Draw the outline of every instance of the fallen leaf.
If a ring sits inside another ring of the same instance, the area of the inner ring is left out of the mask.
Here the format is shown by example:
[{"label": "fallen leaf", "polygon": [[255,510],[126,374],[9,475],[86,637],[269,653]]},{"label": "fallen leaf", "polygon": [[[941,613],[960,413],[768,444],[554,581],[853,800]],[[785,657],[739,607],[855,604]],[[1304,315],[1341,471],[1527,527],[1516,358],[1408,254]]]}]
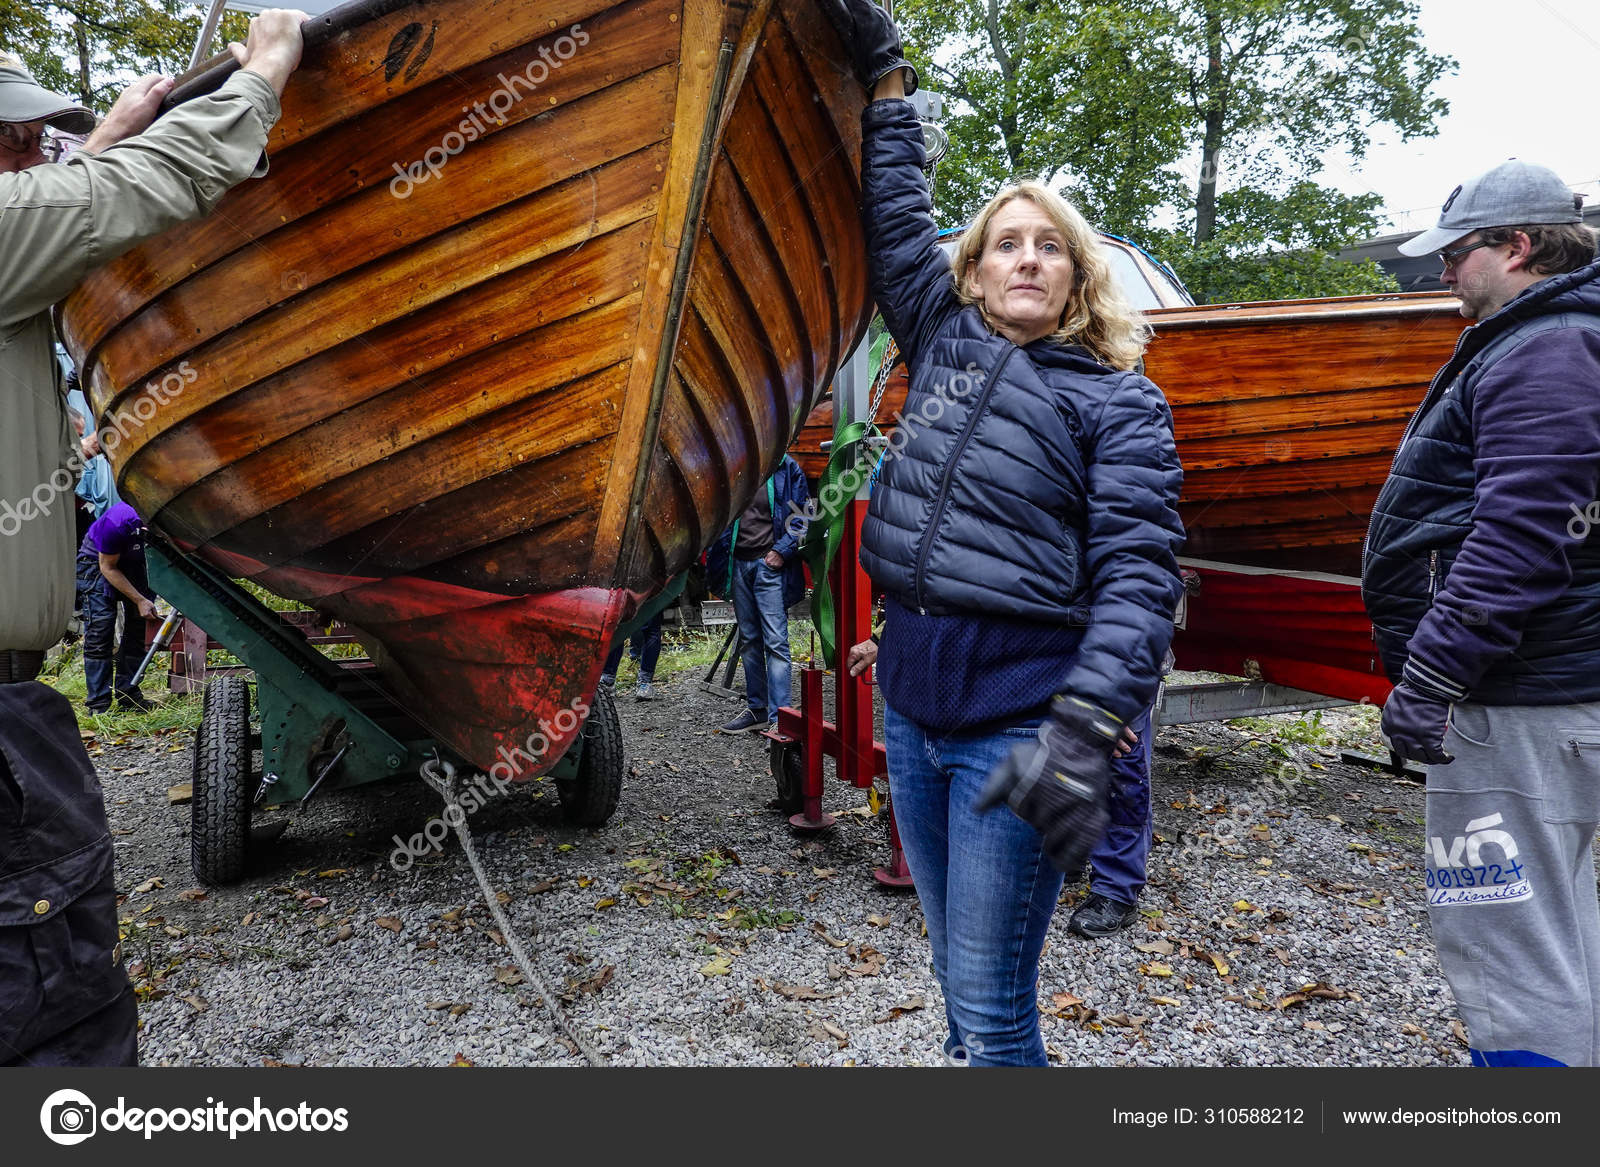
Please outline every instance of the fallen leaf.
[{"label": "fallen leaf", "polygon": [[524,975],[513,965],[496,966],[494,970],[494,979],[498,984],[510,986],[524,983]]},{"label": "fallen leaf", "polygon": [[1278,1001],[1277,1008],[1281,1011],[1293,1006],[1315,999],[1328,999],[1361,1001],[1360,997],[1357,993],[1323,982],[1317,982],[1304,985],[1296,992],[1287,995]]},{"label": "fallen leaf", "polygon": [[168,787],[167,794],[169,805],[178,805],[190,802],[193,796],[193,784],[187,782]]},{"label": "fallen leaf", "polygon": [[317,872],[319,878],[337,878],[349,874],[349,870],[344,868],[334,868]]},{"label": "fallen leaf", "polygon": [[303,903],[306,908],[314,910],[326,907],[330,902],[327,897],[315,896],[311,896],[304,899]]},{"label": "fallen leaf", "polygon": [[698,970],[702,975],[707,977],[731,974],[731,959],[726,956],[718,956],[704,963]]},{"label": "fallen leaf", "polygon": [[831,1022],[823,1021],[822,1026],[824,1031],[839,1041],[844,1042],[848,1042],[848,1033],[837,1025]]},{"label": "fallen leaf", "polygon": [[559,879],[546,879],[530,887],[529,894],[542,894],[553,890],[559,884]]},{"label": "fallen leaf", "polygon": [[1171,941],[1162,938],[1151,942],[1140,944],[1134,946],[1137,951],[1151,954],[1169,956],[1174,953],[1174,947]]},{"label": "fallen leaf", "polygon": [[596,901],[593,907],[597,910],[602,910],[608,908],[614,907],[618,902],[616,898],[611,896],[606,896]]},{"label": "fallen leaf", "polygon": [[791,1000],[824,1000],[840,995],[837,993],[823,992],[808,986],[791,985],[776,981],[771,988],[785,998]]},{"label": "fallen leaf", "polygon": [[1260,912],[1261,910],[1246,900],[1240,899],[1233,904],[1233,908],[1236,913],[1243,913]]},{"label": "fallen leaf", "polygon": [[886,915],[871,914],[867,917],[866,922],[870,925],[875,927],[884,928],[891,926],[892,922],[891,918]]},{"label": "fallen leaf", "polygon": [[187,932],[183,929],[172,925],[168,925],[163,928],[165,934],[175,939],[182,938]]},{"label": "fallen leaf", "polygon": [[248,926],[257,922],[260,918],[260,913],[252,911],[246,914],[240,921],[241,926]]},{"label": "fallen leaf", "polygon": [[1400,1033],[1405,1035],[1414,1036],[1425,1039],[1427,1035],[1425,1031],[1413,1023],[1408,1022],[1401,1025],[1400,1029]]},{"label": "fallen leaf", "polygon": [[205,890],[200,888],[191,888],[178,893],[178,899],[192,902],[206,899],[209,893]]},{"label": "fallen leaf", "polygon": [[448,910],[439,917],[444,921],[453,923],[459,921],[464,910],[463,906]]},{"label": "fallen leaf", "polygon": [[1315,1020],[1309,1020],[1304,1022],[1302,1027],[1307,1030],[1320,1031],[1326,1028],[1322,1022]]},{"label": "fallen leaf", "polygon": [[844,948],[848,946],[848,941],[835,938],[828,933],[822,923],[819,921],[813,923],[813,930],[820,938],[833,947]]},{"label": "fallen leaf", "polygon": [[155,877],[148,880],[134,888],[134,894],[140,894],[147,893],[155,889],[164,888],[164,882],[160,877]]},{"label": "fallen leaf", "polygon": [[813,868],[813,875],[820,879],[827,879],[832,878],[838,874],[837,869],[827,868]]},{"label": "fallen leaf", "polygon": [[207,1011],[210,1007],[209,1003],[202,997],[195,995],[186,995],[179,998],[191,1006],[197,1013],[202,1013]]},{"label": "fallen leaf", "polygon": [[461,1016],[471,1010],[472,1006],[471,1002],[460,1002],[451,1006],[448,1011],[450,1016]]},{"label": "fallen leaf", "polygon": [[922,995],[915,995],[891,1007],[885,1015],[874,1020],[874,1024],[882,1024],[914,1011],[923,1009],[927,1003]]},{"label": "fallen leaf", "polygon": [[581,889],[585,889],[593,883],[593,878],[586,876],[577,877],[576,884]]},{"label": "fallen leaf", "polygon": [[1216,954],[1208,954],[1208,958],[1215,968],[1219,976],[1225,977],[1229,976],[1230,968],[1226,961],[1220,956]]},{"label": "fallen leaf", "polygon": [[380,927],[387,929],[394,933],[398,934],[402,929],[403,925],[401,920],[395,917],[389,916],[380,916],[375,919],[375,923]]},{"label": "fallen leaf", "polygon": [[1459,1044],[1465,1047],[1470,1047],[1466,1031],[1462,1022],[1458,1019],[1453,1019],[1450,1026],[1452,1034]]},{"label": "fallen leaf", "polygon": [[1059,1011],[1069,1009],[1084,1004],[1084,1000],[1069,992],[1059,992],[1052,994],[1051,998],[1053,1007]]},{"label": "fallen leaf", "polygon": [[425,1003],[425,1008],[429,1010],[436,1011],[448,1009],[452,1007],[455,1003],[450,1001],[430,1001]]},{"label": "fallen leaf", "polygon": [[1159,963],[1140,964],[1139,970],[1142,974],[1163,978],[1170,977],[1174,974],[1172,968],[1165,964]]},{"label": "fallen leaf", "polygon": [[1348,851],[1364,853],[1372,850],[1368,845],[1360,843],[1353,842],[1346,845]]},{"label": "fallen leaf", "polygon": [[1182,1002],[1175,998],[1163,996],[1156,996],[1149,999],[1154,1003],[1170,1006],[1181,1007]]},{"label": "fallen leaf", "polygon": [[463,1054],[457,1053],[454,1058],[448,1065],[453,1068],[472,1068],[476,1064],[470,1059],[466,1058]]}]

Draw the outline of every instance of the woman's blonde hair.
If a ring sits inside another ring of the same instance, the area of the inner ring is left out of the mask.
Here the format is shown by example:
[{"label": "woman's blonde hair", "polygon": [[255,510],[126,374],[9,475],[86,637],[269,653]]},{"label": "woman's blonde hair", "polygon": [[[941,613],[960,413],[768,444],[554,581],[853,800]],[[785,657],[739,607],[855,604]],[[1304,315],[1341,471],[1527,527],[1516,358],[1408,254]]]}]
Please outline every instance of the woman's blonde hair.
[{"label": "woman's blonde hair", "polygon": [[1037,181],[1028,180],[1004,187],[980,212],[959,242],[951,261],[959,299],[965,304],[976,306],[991,329],[995,328],[978,296],[970,288],[971,273],[981,258],[990,222],[999,209],[1015,198],[1025,198],[1040,208],[1061,232],[1074,268],[1074,278],[1059,326],[1049,337],[1059,343],[1081,345],[1102,363],[1124,371],[1136,367],[1152,333],[1143,316],[1125,300],[1115,281],[1098,235],[1079,212],[1064,199]]}]

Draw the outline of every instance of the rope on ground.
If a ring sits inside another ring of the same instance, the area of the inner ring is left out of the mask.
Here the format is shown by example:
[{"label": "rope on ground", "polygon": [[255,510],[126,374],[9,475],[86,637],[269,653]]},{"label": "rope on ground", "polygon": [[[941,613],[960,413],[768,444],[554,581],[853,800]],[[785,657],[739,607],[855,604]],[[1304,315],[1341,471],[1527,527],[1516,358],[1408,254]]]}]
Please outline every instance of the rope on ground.
[{"label": "rope on ground", "polygon": [[[455,830],[492,915],[505,939],[520,972],[537,992],[562,1033],[592,1066],[603,1066],[604,1058],[581,1037],[561,1006],[558,999],[535,970],[504,911],[480,861],[468,828],[466,812],[460,809],[456,796],[456,775],[453,764],[435,757],[424,762],[421,768],[421,778],[439,794],[446,804],[445,822]],[[453,821],[450,816],[451,807],[457,810]]]}]

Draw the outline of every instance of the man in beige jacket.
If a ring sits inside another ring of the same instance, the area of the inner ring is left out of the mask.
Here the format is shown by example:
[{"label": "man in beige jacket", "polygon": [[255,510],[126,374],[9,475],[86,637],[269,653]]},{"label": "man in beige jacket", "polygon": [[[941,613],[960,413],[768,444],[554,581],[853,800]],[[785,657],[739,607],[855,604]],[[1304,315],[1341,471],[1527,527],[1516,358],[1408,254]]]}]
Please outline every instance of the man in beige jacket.
[{"label": "man in beige jacket", "polygon": [[217,90],[154,118],[173,81],[154,77],[132,83],[78,153],[64,163],[51,163],[40,142],[48,125],[81,132],[94,126],[89,111],[39,87],[18,61],[0,55],[0,1066],[136,1065],[136,1007],[118,945],[114,858],[100,787],[65,697],[34,680],[43,654],[65,631],[74,593],[73,492],[76,467],[50,311],[88,272],[179,222],[205,215],[231,186],[264,169],[263,146],[279,112],[278,97],[300,58],[303,13],[272,9],[253,20],[247,44],[229,46],[242,67]]},{"label": "man in beige jacket", "polygon": [[[36,676],[46,650],[62,637],[71,613],[74,587],[73,491],[78,470],[50,311],[88,272],[180,222],[205,216],[234,184],[265,171],[263,148],[279,113],[278,97],[300,58],[302,12],[271,9],[252,20],[246,45],[229,45],[241,68],[214,93],[188,101],[154,121],[173,80],[151,76],[130,84],[97,129],[90,111],[40,87],[18,61],[0,53],[0,684]],[[44,155],[46,126],[73,132],[93,130],[83,148],[58,165]]]}]

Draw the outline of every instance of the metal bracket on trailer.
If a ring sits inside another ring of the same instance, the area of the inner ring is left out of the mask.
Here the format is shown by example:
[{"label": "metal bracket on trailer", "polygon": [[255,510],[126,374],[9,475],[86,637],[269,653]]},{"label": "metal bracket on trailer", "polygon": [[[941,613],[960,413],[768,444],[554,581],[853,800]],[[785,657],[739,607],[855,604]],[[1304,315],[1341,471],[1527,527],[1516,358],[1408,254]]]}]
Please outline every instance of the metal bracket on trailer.
[{"label": "metal bracket on trailer", "polygon": [[1351,701],[1254,680],[1164,686],[1153,719],[1158,726],[1229,720],[1235,718],[1307,711],[1350,705]]}]

